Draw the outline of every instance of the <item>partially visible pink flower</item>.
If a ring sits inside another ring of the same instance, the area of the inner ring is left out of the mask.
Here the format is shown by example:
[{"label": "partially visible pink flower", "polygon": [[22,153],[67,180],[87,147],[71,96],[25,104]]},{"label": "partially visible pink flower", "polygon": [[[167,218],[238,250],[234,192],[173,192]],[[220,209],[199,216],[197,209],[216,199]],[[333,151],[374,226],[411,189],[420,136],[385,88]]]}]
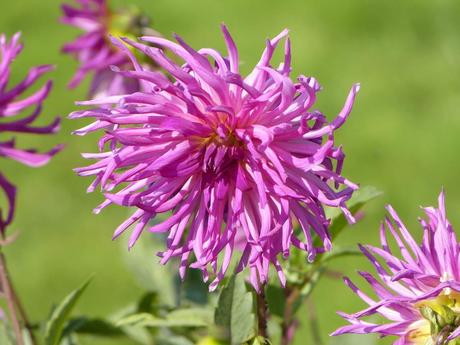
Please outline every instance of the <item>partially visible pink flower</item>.
[{"label": "partially visible pink flower", "polygon": [[[440,193],[438,208],[429,207],[425,209],[427,220],[419,220],[424,230],[423,239],[419,245],[413,238],[391,206],[386,207],[392,219],[387,217],[381,227],[381,238],[382,248],[370,246],[361,246],[361,250],[376,268],[380,281],[367,272],[359,272],[373,290],[377,298],[372,298],[359,289],[346,277],[345,282],[369,307],[354,314],[338,313],[351,324],[334,331],[333,335],[348,333],[357,333],[361,334],[376,333],[383,337],[392,335],[397,337],[394,345],[407,345],[444,344],[455,345],[460,343],[460,244],[446,216],[444,198],[444,193]],[[395,240],[402,259],[395,256],[389,246],[388,235]],[[367,322],[366,318],[373,315],[379,315],[390,322],[384,323]]]},{"label": "partially visible pink flower", "polygon": [[[33,126],[33,124],[41,112],[43,102],[45,101],[52,86],[52,82],[48,81],[37,91],[27,96],[23,96],[36,81],[44,74],[54,68],[49,65],[40,66],[32,68],[21,82],[14,86],[8,89],[9,83],[10,71],[12,63],[21,51],[23,47],[19,42],[20,34],[18,33],[8,42],[5,35],[0,35],[0,134],[17,133],[46,134],[55,133],[59,128],[59,124],[60,120],[57,118],[49,125],[42,127]],[[47,153],[37,153],[34,149],[24,150],[16,148],[14,139],[4,142],[0,142],[0,156],[12,159],[29,166],[36,167],[46,164],[51,158],[55,154],[61,149],[61,145],[56,147]],[[0,185],[7,196],[9,208],[6,216],[3,211],[0,215],[0,233],[3,233],[6,226],[11,223],[14,213],[15,188],[4,176],[0,174]],[[30,108],[31,113],[25,116],[22,114]]]},{"label": "partially visible pink flower", "polygon": [[[321,112],[312,109],[320,86],[313,77],[298,76],[296,83],[290,79],[291,65],[291,49],[286,30],[268,42],[259,62],[250,75],[243,77],[239,72],[239,58],[236,46],[227,29],[222,27],[229,55],[225,56],[210,48],[195,50],[177,36],[178,44],[159,37],[142,37],[144,41],[172,52],[185,63],[181,65],[166,56],[163,50],[127,40],[129,49],[118,43],[132,59],[135,70],[116,70],[120,76],[140,81],[145,91],[126,95],[109,97],[81,103],[85,105],[102,105],[103,108],[74,112],[70,118],[94,117],[97,121],[75,133],[82,135],[98,130],[107,131],[99,142],[100,153],[83,155],[97,161],[94,165],[76,170],[80,175],[97,177],[88,190],[101,186],[107,199],[95,211],[99,211],[112,203],[136,208],[135,213],[115,230],[114,239],[135,224],[129,242],[131,248],[145,229],[153,233],[167,233],[167,250],[160,254],[162,264],[177,256],[181,259],[180,273],[183,278],[187,266],[202,270],[205,281],[210,273],[216,276],[210,287],[214,289],[224,276],[235,253],[239,251],[237,272],[249,266],[251,283],[257,289],[268,280],[270,263],[275,266],[283,285],[285,281],[280,259],[289,257],[291,245],[304,250],[311,261],[319,253],[331,248],[331,238],[328,230],[329,222],[324,213],[324,206],[341,208],[349,220],[354,220],[345,205],[357,186],[341,176],[344,153],[334,143],[334,132],[344,123],[352,108],[359,85],[353,86],[341,113],[330,123]],[[166,70],[175,80],[170,80],[159,72],[144,70],[134,57],[132,47]],[[277,67],[272,67],[272,58],[278,45],[285,38],[284,61]],[[167,219],[156,225],[148,225],[153,218],[171,212]],[[321,239],[322,245],[316,248],[313,243],[313,233]],[[300,232],[294,232],[294,222],[300,223]]]},{"label": "partially visible pink flower", "polygon": [[106,0],[75,0],[76,7],[67,4],[61,5],[64,15],[61,19],[62,23],[81,29],[83,33],[72,42],[64,45],[63,52],[75,56],[79,63],[78,69],[69,85],[70,89],[76,87],[88,74],[92,74],[92,80],[89,93],[90,97],[130,93],[139,91],[139,83],[135,80],[129,80],[112,72],[110,68],[113,64],[125,69],[130,63],[129,58],[119,49],[110,43],[109,35],[118,36],[136,37],[142,34],[145,25],[148,25],[145,18],[133,9],[126,9],[114,12],[110,9]]}]

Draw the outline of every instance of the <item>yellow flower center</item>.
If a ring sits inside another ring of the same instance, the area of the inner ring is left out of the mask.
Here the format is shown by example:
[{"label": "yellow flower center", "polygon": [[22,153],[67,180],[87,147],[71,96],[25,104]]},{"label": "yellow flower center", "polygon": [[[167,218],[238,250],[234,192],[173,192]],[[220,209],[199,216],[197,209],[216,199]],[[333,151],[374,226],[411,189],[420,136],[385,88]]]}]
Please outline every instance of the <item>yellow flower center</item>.
[{"label": "yellow flower center", "polygon": [[460,338],[455,339],[447,342],[447,338],[456,328],[460,326],[460,293],[447,288],[435,298],[419,302],[416,306],[420,311],[423,318],[415,322],[409,327],[407,339],[412,345],[460,345]]}]

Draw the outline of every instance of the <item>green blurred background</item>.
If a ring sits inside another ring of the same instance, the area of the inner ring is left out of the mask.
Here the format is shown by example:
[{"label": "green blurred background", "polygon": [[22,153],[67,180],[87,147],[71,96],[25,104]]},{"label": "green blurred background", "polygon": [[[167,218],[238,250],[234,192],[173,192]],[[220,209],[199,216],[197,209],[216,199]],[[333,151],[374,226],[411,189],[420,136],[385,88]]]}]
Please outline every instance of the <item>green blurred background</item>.
[{"label": "green blurred background", "polygon": [[[116,3],[140,5],[154,20],[154,28],[168,37],[175,31],[196,48],[207,46],[225,49],[218,24],[226,22],[239,46],[243,72],[247,72],[258,59],[266,39],[287,27],[291,30],[294,74],[314,75],[323,86],[317,106],[331,118],[339,111],[352,84],[359,81],[362,86],[352,115],[338,135],[337,142],[343,144],[347,155],[344,174],[352,180],[363,185],[375,185],[386,194],[366,208],[366,218],[341,236],[338,243],[352,245],[358,242],[377,243],[378,225],[384,214],[384,203],[391,202],[409,227],[419,234],[416,218],[422,214],[419,205],[434,204],[443,185],[446,189],[448,213],[453,224],[460,228],[460,214],[456,212],[460,203],[458,132],[460,127],[460,1],[382,1],[360,0],[337,1],[211,0],[129,0]],[[114,311],[139,296],[141,291],[123,263],[120,245],[111,241],[112,230],[126,217],[126,210],[114,206],[96,217],[91,211],[102,199],[98,193],[86,195],[85,190],[91,180],[75,176],[71,169],[85,163],[78,153],[95,151],[97,135],[84,138],[71,136],[70,132],[84,123],[64,119],[60,134],[51,138],[36,137],[18,138],[22,148],[36,145],[45,149],[57,143],[67,143],[67,148],[46,167],[35,170],[2,160],[2,170],[19,188],[17,217],[9,231],[21,231],[19,239],[8,250],[11,271],[19,291],[33,319],[43,319],[51,306],[94,272],[96,278],[79,305],[79,312],[100,316]],[[2,1],[0,13],[0,31],[9,34],[22,30],[25,50],[14,66],[13,79],[18,80],[31,65],[48,63],[57,64],[57,70],[51,74],[56,85],[45,107],[41,121],[45,123],[57,115],[64,117],[76,108],[73,101],[85,99],[86,84],[71,92],[65,88],[76,66],[72,59],[59,53],[61,45],[75,37],[77,31],[58,23],[60,1]],[[335,314],[336,310],[353,311],[364,305],[338,280],[324,278],[314,295],[324,337],[344,322]],[[334,268],[354,277],[356,270],[370,268],[362,257],[337,261]],[[298,333],[296,344],[312,344],[305,319],[308,311],[305,306],[301,313],[304,325]],[[83,344],[116,344],[89,338]],[[155,265],[153,259],[144,265]]]}]

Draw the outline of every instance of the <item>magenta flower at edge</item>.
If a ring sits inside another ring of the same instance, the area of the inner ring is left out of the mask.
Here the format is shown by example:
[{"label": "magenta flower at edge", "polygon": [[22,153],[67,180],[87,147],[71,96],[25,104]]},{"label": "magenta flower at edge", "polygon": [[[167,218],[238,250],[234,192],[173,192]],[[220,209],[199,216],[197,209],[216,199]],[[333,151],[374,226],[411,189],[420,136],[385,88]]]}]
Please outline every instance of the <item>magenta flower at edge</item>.
[{"label": "magenta flower at edge", "polygon": [[[286,30],[267,43],[261,58],[254,70],[244,78],[239,72],[239,60],[237,48],[227,29],[222,27],[229,56],[223,56],[214,49],[206,48],[197,51],[188,46],[180,37],[176,37],[178,44],[159,37],[142,37],[141,40],[173,52],[185,64],[179,65],[165,55],[163,50],[124,39],[127,44],[146,55],[170,74],[174,82],[159,72],[143,70],[128,48],[123,48],[131,57],[136,70],[124,71],[114,69],[122,76],[139,80],[146,91],[124,96],[116,96],[80,103],[84,105],[102,105],[102,108],[71,113],[70,118],[96,118],[94,123],[76,132],[79,136],[102,128],[106,132],[99,142],[101,153],[83,155],[98,162],[76,170],[81,176],[96,176],[89,192],[100,185],[107,199],[95,212],[113,203],[136,208],[135,213],[115,230],[115,238],[135,224],[128,244],[131,248],[144,230],[154,233],[167,233],[167,250],[160,254],[162,264],[174,257],[181,258],[180,273],[183,278],[187,266],[202,270],[206,281],[209,271],[216,276],[209,289],[214,289],[225,274],[235,251],[239,252],[237,271],[249,266],[251,282],[256,289],[267,280],[270,264],[274,265],[283,284],[285,280],[279,259],[288,257],[291,245],[304,250],[311,261],[319,253],[332,247],[324,206],[341,208],[349,220],[354,220],[344,204],[358,187],[340,175],[344,158],[342,148],[334,146],[334,133],[344,122],[352,108],[359,85],[353,86],[343,109],[330,124],[322,113],[312,109],[320,87],[315,78],[300,76],[295,83],[290,79],[291,65],[291,49]],[[276,68],[272,67],[271,60],[277,46],[285,38],[284,61]],[[156,225],[148,223],[157,216],[170,213],[167,219]],[[322,240],[322,247],[314,248],[312,232]],[[299,235],[293,231],[297,221],[301,229]]]},{"label": "magenta flower at edge", "polygon": [[112,72],[110,66],[114,65],[124,67],[130,64],[129,58],[120,50],[111,44],[109,35],[120,36],[131,36],[129,30],[134,30],[133,34],[138,35],[135,25],[142,24],[135,22],[142,17],[126,10],[119,13],[111,11],[106,0],[75,0],[78,6],[74,7],[67,4],[61,5],[64,15],[61,19],[62,23],[81,29],[84,33],[72,42],[63,46],[63,53],[74,55],[79,62],[79,67],[69,85],[70,89],[76,87],[89,74],[93,74],[89,93],[91,97],[96,96],[130,93],[138,91],[139,83],[135,80],[129,80]]},{"label": "magenta flower at edge", "polygon": [[[424,230],[422,242],[418,245],[390,205],[388,209],[392,219],[386,218],[381,227],[381,238],[382,248],[370,246],[361,246],[361,250],[376,268],[380,281],[367,272],[358,272],[370,284],[378,299],[371,298],[359,289],[346,277],[345,282],[369,307],[355,314],[340,313],[350,324],[335,331],[333,335],[348,333],[375,333],[385,336],[393,335],[398,337],[394,344],[401,345],[447,344],[452,345],[460,344],[460,247],[454,231],[446,217],[444,201],[444,193],[440,193],[438,208],[425,208],[427,219],[420,222]],[[391,250],[387,238],[388,230],[397,243],[402,259],[395,256]],[[390,321],[382,324],[365,321],[366,317],[377,314]]]},{"label": "magenta flower at edge", "polygon": [[[55,133],[59,128],[60,119],[56,118],[52,123],[47,126],[41,127],[36,127],[32,125],[39,115],[43,104],[52,86],[52,82],[48,81],[37,91],[27,96],[23,96],[23,93],[27,92],[41,76],[52,69],[53,67],[49,65],[38,66],[30,69],[26,77],[18,84],[8,89],[9,79],[11,72],[10,68],[13,61],[20,53],[23,47],[19,42],[20,34],[18,33],[8,42],[5,35],[0,35],[0,133],[4,135],[10,133],[19,133],[48,134]],[[0,156],[12,159],[29,166],[36,167],[46,164],[54,154],[60,150],[61,146],[56,147],[47,153],[38,153],[34,150],[22,150],[15,147],[15,139],[4,142],[0,142]],[[3,212],[0,216],[0,233],[3,233],[5,228],[12,220],[14,213],[15,187],[0,173],[0,185],[8,199],[9,209],[6,216]],[[23,113],[29,109],[32,109],[30,114],[23,116]]]}]

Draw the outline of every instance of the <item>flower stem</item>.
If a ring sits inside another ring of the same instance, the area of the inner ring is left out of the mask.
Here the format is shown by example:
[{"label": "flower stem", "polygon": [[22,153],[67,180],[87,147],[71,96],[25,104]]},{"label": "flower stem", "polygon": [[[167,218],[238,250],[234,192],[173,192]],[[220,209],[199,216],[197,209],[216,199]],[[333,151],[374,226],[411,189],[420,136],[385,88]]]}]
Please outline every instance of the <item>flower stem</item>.
[{"label": "flower stem", "polygon": [[9,311],[11,320],[16,338],[17,345],[24,345],[22,330],[18,317],[15,302],[15,297],[10,280],[6,266],[6,260],[3,252],[0,250],[0,283],[4,293]]},{"label": "flower stem", "polygon": [[284,319],[282,325],[281,345],[288,345],[292,342],[294,334],[298,324],[297,320],[293,316],[294,314],[295,304],[300,295],[300,290],[296,287],[292,287],[286,286],[285,292],[286,298],[285,306],[284,311]]},{"label": "flower stem", "polygon": [[316,310],[313,300],[309,297],[308,297],[306,302],[309,310],[309,316],[310,326],[312,334],[312,337],[315,345],[323,345],[324,343],[322,340]]},{"label": "flower stem", "polygon": [[256,293],[257,299],[257,303],[258,325],[258,335],[264,338],[264,339],[268,339],[267,325],[268,313],[268,306],[265,293],[265,285],[263,285],[259,293]]},{"label": "flower stem", "polygon": [[[11,279],[10,278],[10,282],[11,292],[12,292],[15,303],[21,317],[24,323],[24,326],[27,330],[30,335],[30,338],[32,345],[38,344],[38,343],[33,330],[33,326],[29,320],[26,311],[21,302],[16,291],[15,292],[14,286]],[[7,271],[8,277],[9,275],[7,267],[7,266],[4,267]]]}]

